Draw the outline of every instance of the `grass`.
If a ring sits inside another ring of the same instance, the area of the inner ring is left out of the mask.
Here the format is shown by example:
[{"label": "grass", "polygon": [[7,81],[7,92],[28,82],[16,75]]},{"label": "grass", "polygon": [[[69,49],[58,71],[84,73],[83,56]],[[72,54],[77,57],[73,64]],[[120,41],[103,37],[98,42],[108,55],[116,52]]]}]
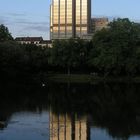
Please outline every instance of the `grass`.
[{"label": "grass", "polygon": [[52,81],[59,82],[68,82],[81,83],[85,83],[90,82],[91,78],[90,80],[90,75],[85,75],[81,74],[83,75],[77,74],[73,74],[69,75],[65,74],[53,74],[55,75],[51,75],[47,76],[50,77],[48,79]]},{"label": "grass", "polygon": [[140,77],[102,77],[96,76],[85,74],[73,74],[69,75],[65,74],[51,74],[53,75],[49,75],[47,76],[48,80],[56,82],[62,82],[66,83],[64,82],[79,83],[92,83],[107,82],[105,83],[112,82],[119,82],[128,83],[132,82],[136,83],[140,83]]}]

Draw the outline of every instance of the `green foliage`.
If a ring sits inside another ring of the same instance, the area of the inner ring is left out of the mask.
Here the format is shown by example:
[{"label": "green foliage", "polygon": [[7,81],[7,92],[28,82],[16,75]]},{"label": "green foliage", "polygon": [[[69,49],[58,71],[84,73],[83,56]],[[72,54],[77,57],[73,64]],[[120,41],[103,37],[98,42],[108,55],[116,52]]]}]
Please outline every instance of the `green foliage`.
[{"label": "green foliage", "polygon": [[22,47],[26,48],[25,49],[25,53],[28,59],[28,68],[30,68],[30,71],[35,72],[42,71],[46,71],[48,63],[47,50],[47,48],[42,48],[39,46],[34,45],[30,44],[32,45],[23,45]]},{"label": "green foliage", "polygon": [[35,45],[22,45],[15,43],[17,42],[11,41],[10,42],[6,42],[0,43],[0,70],[1,74],[4,74],[14,76],[21,74],[28,73],[34,74],[35,73],[39,73],[43,71],[46,72],[47,70],[48,65],[47,48],[42,48]]},{"label": "green foliage", "polygon": [[134,23],[129,21],[128,19],[117,19],[110,23],[108,28],[97,32],[93,38],[93,48],[91,51],[89,58],[89,64],[98,68],[98,70],[106,75],[115,75],[126,74],[130,75],[136,74],[137,70],[138,66],[139,68],[138,62],[139,64],[140,59],[138,59],[138,51],[140,47],[139,43],[140,41],[140,25]]},{"label": "green foliage", "polygon": [[84,41],[80,39],[70,39],[68,40],[55,40],[53,43],[53,47],[51,51],[51,64],[56,66],[60,66],[64,68],[67,68],[68,72],[69,74],[70,72],[70,68],[73,68],[78,67],[82,65],[86,65],[88,53],[89,46],[88,48],[88,42]]},{"label": "green foliage", "polygon": [[9,32],[8,28],[6,27],[2,24],[1,26],[0,24],[0,42],[11,40],[13,40],[13,38]]}]

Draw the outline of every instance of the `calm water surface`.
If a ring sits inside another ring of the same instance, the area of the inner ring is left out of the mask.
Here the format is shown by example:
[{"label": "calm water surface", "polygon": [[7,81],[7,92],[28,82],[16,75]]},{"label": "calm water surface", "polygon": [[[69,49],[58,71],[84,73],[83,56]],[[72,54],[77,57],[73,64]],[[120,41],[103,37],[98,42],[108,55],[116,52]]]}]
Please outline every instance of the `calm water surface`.
[{"label": "calm water surface", "polygon": [[0,140],[140,140],[140,84],[120,84],[116,83],[106,84],[72,84],[68,83],[64,84],[60,83],[48,83],[46,87],[42,87],[39,85],[30,84],[32,85],[19,84],[1,84],[0,89]]}]

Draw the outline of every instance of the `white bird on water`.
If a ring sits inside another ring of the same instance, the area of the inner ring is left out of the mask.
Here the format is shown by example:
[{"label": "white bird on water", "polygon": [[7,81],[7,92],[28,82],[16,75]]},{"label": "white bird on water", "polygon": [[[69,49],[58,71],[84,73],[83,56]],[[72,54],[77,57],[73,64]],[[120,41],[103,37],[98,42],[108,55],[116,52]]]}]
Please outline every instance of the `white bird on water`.
[{"label": "white bird on water", "polygon": [[42,87],[45,87],[47,85],[44,83],[42,83]]}]

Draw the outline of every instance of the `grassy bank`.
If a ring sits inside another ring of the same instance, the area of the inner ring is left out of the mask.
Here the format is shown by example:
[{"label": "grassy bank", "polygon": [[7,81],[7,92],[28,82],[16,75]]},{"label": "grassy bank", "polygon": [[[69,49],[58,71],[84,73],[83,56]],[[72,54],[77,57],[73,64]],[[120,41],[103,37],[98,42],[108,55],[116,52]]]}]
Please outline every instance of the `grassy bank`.
[{"label": "grassy bank", "polygon": [[121,82],[130,83],[128,82],[140,83],[140,77],[102,77],[85,74],[73,74],[69,75],[65,74],[54,74],[52,75],[47,75],[47,77],[49,81],[60,82],[65,82],[80,83],[91,83],[106,82]]},{"label": "grassy bank", "polygon": [[65,74],[54,74],[52,75],[48,75],[48,80],[58,82],[67,82],[82,83],[87,83],[91,81],[91,79],[90,75],[84,75],[86,74],[81,75],[77,74],[73,74],[69,75]]}]

